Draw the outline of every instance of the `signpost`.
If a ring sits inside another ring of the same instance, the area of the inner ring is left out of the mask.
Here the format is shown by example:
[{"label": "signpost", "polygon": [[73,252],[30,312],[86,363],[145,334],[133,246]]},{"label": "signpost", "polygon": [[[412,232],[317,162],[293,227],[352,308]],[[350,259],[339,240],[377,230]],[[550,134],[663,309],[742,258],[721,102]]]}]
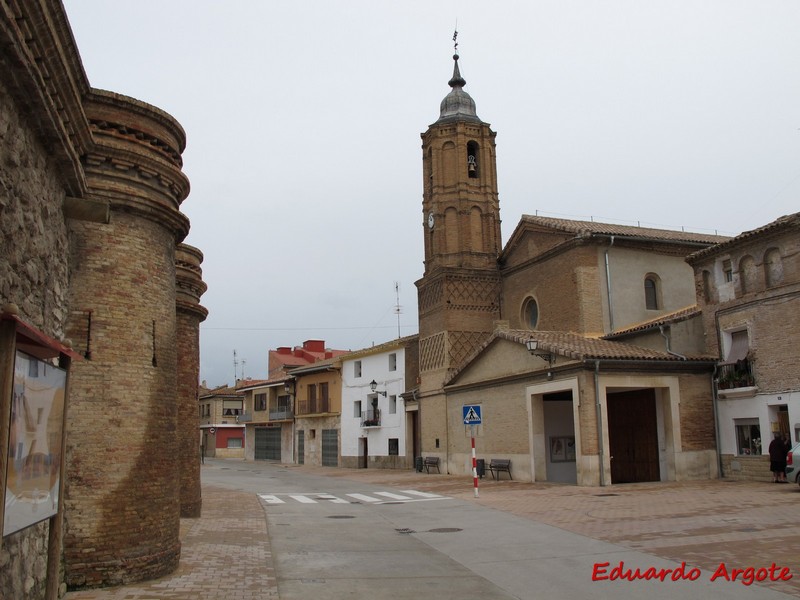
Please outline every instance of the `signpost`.
[{"label": "signpost", "polygon": [[472,468],[474,488],[474,497],[479,497],[477,467],[476,459],[474,426],[482,424],[481,405],[466,405],[462,407],[462,414],[464,425],[470,425],[472,457]]}]

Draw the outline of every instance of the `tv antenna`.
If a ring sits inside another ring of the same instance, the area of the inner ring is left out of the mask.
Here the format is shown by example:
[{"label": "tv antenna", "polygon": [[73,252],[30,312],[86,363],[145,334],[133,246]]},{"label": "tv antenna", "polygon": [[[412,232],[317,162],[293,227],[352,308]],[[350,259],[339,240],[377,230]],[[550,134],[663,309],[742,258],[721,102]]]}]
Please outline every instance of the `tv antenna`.
[{"label": "tv antenna", "polygon": [[394,311],[397,316],[397,322],[398,340],[401,336],[400,321],[400,316],[402,313],[402,308],[399,302],[399,282],[394,282],[396,297],[396,303],[394,309]]}]

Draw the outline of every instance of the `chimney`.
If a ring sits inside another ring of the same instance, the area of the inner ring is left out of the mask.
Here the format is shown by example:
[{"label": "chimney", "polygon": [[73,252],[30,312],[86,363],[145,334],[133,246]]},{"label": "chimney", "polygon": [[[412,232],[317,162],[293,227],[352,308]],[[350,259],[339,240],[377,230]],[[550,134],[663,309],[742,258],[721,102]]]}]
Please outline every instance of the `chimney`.
[{"label": "chimney", "polygon": [[306,340],[303,344],[303,349],[304,349],[310,352],[325,352],[325,344],[324,340]]}]

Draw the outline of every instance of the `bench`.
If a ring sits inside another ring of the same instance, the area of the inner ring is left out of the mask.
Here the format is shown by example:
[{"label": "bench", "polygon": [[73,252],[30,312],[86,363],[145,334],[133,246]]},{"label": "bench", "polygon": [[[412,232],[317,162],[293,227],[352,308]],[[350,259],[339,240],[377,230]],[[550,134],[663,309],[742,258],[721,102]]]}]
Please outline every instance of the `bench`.
[{"label": "bench", "polygon": [[427,473],[430,473],[430,469],[434,467],[440,473],[439,463],[440,459],[437,457],[424,457],[423,465]]},{"label": "bench", "polygon": [[509,474],[509,478],[513,479],[510,472],[511,459],[491,459],[490,463],[488,467],[492,475],[493,479],[499,479],[500,473],[502,472],[506,472]]}]

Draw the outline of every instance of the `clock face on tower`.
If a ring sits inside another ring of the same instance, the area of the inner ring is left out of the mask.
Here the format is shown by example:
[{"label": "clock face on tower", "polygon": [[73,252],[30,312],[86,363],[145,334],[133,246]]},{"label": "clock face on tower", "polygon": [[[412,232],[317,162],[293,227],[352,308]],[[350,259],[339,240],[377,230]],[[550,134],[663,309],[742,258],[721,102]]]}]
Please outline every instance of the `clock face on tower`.
[{"label": "clock face on tower", "polygon": [[434,216],[433,212],[429,212],[427,222],[429,229],[433,229],[435,222]]}]

